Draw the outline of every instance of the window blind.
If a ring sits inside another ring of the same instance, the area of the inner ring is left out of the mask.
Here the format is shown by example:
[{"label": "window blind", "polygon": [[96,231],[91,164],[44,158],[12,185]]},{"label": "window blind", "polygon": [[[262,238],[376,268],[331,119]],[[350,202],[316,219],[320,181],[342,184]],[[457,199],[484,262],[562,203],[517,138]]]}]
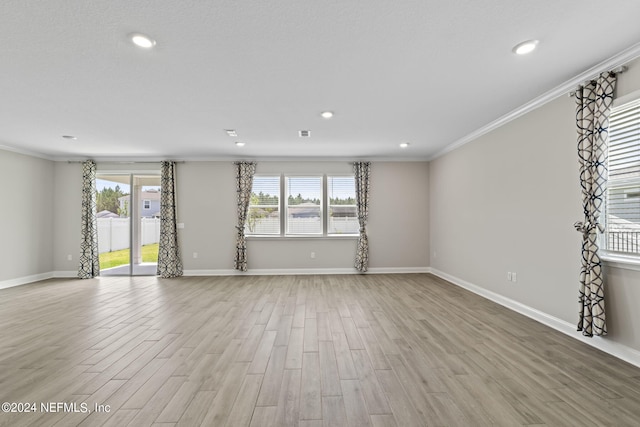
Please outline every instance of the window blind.
[{"label": "window blind", "polygon": [[357,216],[357,212],[355,188],[355,180],[354,176],[346,177],[329,176],[327,179],[327,196],[329,200],[328,207],[329,210],[327,228],[327,234],[359,234],[359,224]]},{"label": "window blind", "polygon": [[260,176],[256,175],[253,179],[252,191],[245,228],[245,234],[250,235],[280,235],[280,176]]},{"label": "window blind", "polygon": [[293,235],[318,234],[322,234],[323,230],[322,211],[322,183],[323,179],[321,176],[311,177],[292,177],[290,176],[285,178],[286,184],[286,234]]}]

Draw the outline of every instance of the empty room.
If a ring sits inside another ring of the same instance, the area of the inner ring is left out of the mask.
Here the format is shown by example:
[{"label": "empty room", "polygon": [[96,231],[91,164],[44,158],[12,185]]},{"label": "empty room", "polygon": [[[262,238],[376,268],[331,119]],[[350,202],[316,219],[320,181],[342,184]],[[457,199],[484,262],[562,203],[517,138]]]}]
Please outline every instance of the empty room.
[{"label": "empty room", "polygon": [[640,426],[640,149],[640,3],[634,0],[489,1],[294,1],[247,2],[223,0],[83,1],[3,0],[0,4],[0,224],[0,426],[556,426]]}]

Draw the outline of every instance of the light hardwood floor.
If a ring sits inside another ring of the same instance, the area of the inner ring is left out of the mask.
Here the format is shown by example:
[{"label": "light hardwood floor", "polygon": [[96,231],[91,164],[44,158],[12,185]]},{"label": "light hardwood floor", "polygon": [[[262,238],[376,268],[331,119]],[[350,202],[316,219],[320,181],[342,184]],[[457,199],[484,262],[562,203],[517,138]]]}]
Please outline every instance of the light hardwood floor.
[{"label": "light hardwood floor", "polygon": [[[0,402],[37,403],[37,413],[0,413],[0,425],[119,426],[347,426],[491,426],[545,425],[562,426],[640,426],[640,370],[509,310],[427,274],[396,275],[195,277],[163,280],[153,277],[52,280],[0,291]],[[77,411],[107,404],[110,412],[65,412],[57,403],[77,404]],[[61,411],[42,413],[41,402]]]}]

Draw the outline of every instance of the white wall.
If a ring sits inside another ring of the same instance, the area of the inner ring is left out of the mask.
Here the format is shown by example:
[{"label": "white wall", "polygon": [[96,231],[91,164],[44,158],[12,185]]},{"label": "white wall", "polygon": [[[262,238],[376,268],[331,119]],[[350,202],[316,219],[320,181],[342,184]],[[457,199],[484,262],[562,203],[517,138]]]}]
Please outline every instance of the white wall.
[{"label": "white wall", "polygon": [[[372,166],[369,234],[370,246],[370,269],[384,269],[425,270],[428,266],[429,243],[428,234],[428,164],[424,162],[374,162]],[[190,162],[177,164],[177,176],[178,221],[185,224],[178,232],[185,272],[208,274],[233,271],[236,229],[236,207],[235,170],[232,161],[217,162]],[[356,240],[346,238],[332,239],[328,238],[270,239],[248,238],[249,270],[325,269],[336,270],[353,268]],[[81,179],[81,165],[60,162],[55,164],[55,271],[76,271],[79,251],[80,227],[79,215]],[[349,162],[268,162],[258,162],[257,173],[352,173],[352,167]],[[112,165],[99,165],[98,169],[113,169]],[[72,254],[73,261],[67,261],[67,254]],[[310,252],[315,252],[317,258],[311,259]],[[195,251],[199,258],[192,257]]]},{"label": "white wall", "polygon": [[[54,200],[53,204],[54,220],[53,237],[54,241],[53,262],[55,271],[70,274],[77,274],[80,249],[81,234],[82,174],[82,165],[78,163],[56,162],[54,169]],[[68,261],[68,254],[72,259]]]},{"label": "white wall", "polygon": [[[576,324],[578,319],[577,289],[580,266],[580,234],[574,230],[573,223],[582,219],[574,122],[575,112],[575,99],[563,96],[462,147],[432,161],[430,165],[430,207],[431,267],[442,272],[571,324]],[[609,314],[609,334],[607,341],[640,350],[640,312],[635,305],[639,300],[640,272],[609,268],[607,275],[607,310]],[[635,61],[626,73],[619,75],[618,96],[640,89],[640,63]],[[507,271],[517,271],[517,283],[507,282]]]},{"label": "white wall", "polygon": [[54,162],[7,151],[0,150],[0,181],[2,185],[2,201],[0,211],[0,223],[4,226],[0,232],[0,283],[22,278],[41,275],[52,271],[53,225],[52,205],[54,194],[53,178],[54,174]]},{"label": "white wall", "polygon": [[371,267],[420,267],[429,265],[429,164],[420,162],[377,162],[372,164],[371,189],[371,202],[369,224],[370,259]]},{"label": "white wall", "polygon": [[[185,229],[179,229],[179,241],[185,270],[228,270],[233,268],[233,249],[235,245],[235,215],[236,210],[235,187],[235,174],[232,162],[195,162],[178,164],[176,172],[177,188],[177,211],[178,221],[184,224]],[[193,259],[193,252],[198,252],[198,259]],[[207,224],[217,224],[213,228]]]},{"label": "white wall", "polygon": [[[370,220],[368,229],[370,244],[370,267],[383,269],[404,268],[425,270],[428,266],[428,164],[424,162],[408,162],[402,163],[380,162],[372,164]],[[192,162],[178,164],[177,173],[178,218],[186,227],[179,232],[185,271],[232,270],[235,243],[236,207],[235,172],[232,162]],[[248,238],[248,259],[249,269],[263,270],[310,269],[351,269],[354,261],[356,240],[347,238],[300,238],[280,239]],[[256,173],[324,173],[347,174],[353,171],[349,162],[259,162]],[[315,252],[316,258],[310,258],[311,252]],[[198,254],[198,258],[193,258],[194,251]]]}]

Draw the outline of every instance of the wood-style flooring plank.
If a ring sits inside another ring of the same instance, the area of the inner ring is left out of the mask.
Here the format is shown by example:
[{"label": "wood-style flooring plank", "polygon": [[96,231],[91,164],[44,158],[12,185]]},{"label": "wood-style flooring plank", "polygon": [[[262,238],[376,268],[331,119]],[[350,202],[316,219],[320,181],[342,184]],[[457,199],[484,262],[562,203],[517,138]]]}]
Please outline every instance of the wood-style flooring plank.
[{"label": "wood-style flooring plank", "polygon": [[253,409],[250,427],[278,427],[275,423],[275,419],[278,408],[277,406],[264,407],[257,406]]},{"label": "wood-style flooring plank", "polygon": [[246,375],[237,397],[225,424],[230,427],[241,427],[250,425],[259,391],[263,380],[263,375]]},{"label": "wood-style flooring plank", "polygon": [[313,352],[303,353],[302,374],[300,412],[300,419],[307,420],[322,420],[321,388],[320,369],[319,357],[318,353]]},{"label": "wood-style flooring plank", "polygon": [[265,372],[257,402],[257,406],[275,406],[277,405],[284,372],[287,348],[283,346],[276,346],[273,349]]},{"label": "wood-style flooring plank", "polygon": [[332,341],[320,341],[319,346],[319,357],[321,377],[322,396],[338,396],[342,394],[341,389],[336,358]]},{"label": "wood-style flooring plank", "polygon": [[371,425],[368,412],[362,393],[360,383],[358,380],[340,380],[344,405],[346,415],[349,425],[360,426],[369,426]]},{"label": "wood-style flooring plank", "polygon": [[344,401],[342,396],[322,396],[322,403],[323,425],[325,427],[340,427],[348,425],[347,417],[345,410]]},{"label": "wood-style flooring plank", "polygon": [[362,389],[363,397],[367,405],[369,414],[391,414],[391,410],[389,406],[388,401],[379,383],[367,354],[364,350],[352,350],[353,358]]},{"label": "wood-style flooring plank", "polygon": [[285,363],[285,369],[301,369],[302,365],[304,348],[304,328],[292,328],[288,346],[287,347],[287,351]]},{"label": "wood-style flooring plank", "polygon": [[300,402],[301,398],[300,394],[301,384],[301,370],[284,370],[282,382],[278,402],[275,419],[275,426],[294,426],[298,424],[300,417]]},{"label": "wood-style flooring plank", "polygon": [[[237,362],[232,365],[220,389],[217,393],[202,422],[203,425],[224,425],[229,415],[243,384],[249,366],[249,362]],[[260,381],[262,376],[260,375],[253,378],[260,377]]]}]

